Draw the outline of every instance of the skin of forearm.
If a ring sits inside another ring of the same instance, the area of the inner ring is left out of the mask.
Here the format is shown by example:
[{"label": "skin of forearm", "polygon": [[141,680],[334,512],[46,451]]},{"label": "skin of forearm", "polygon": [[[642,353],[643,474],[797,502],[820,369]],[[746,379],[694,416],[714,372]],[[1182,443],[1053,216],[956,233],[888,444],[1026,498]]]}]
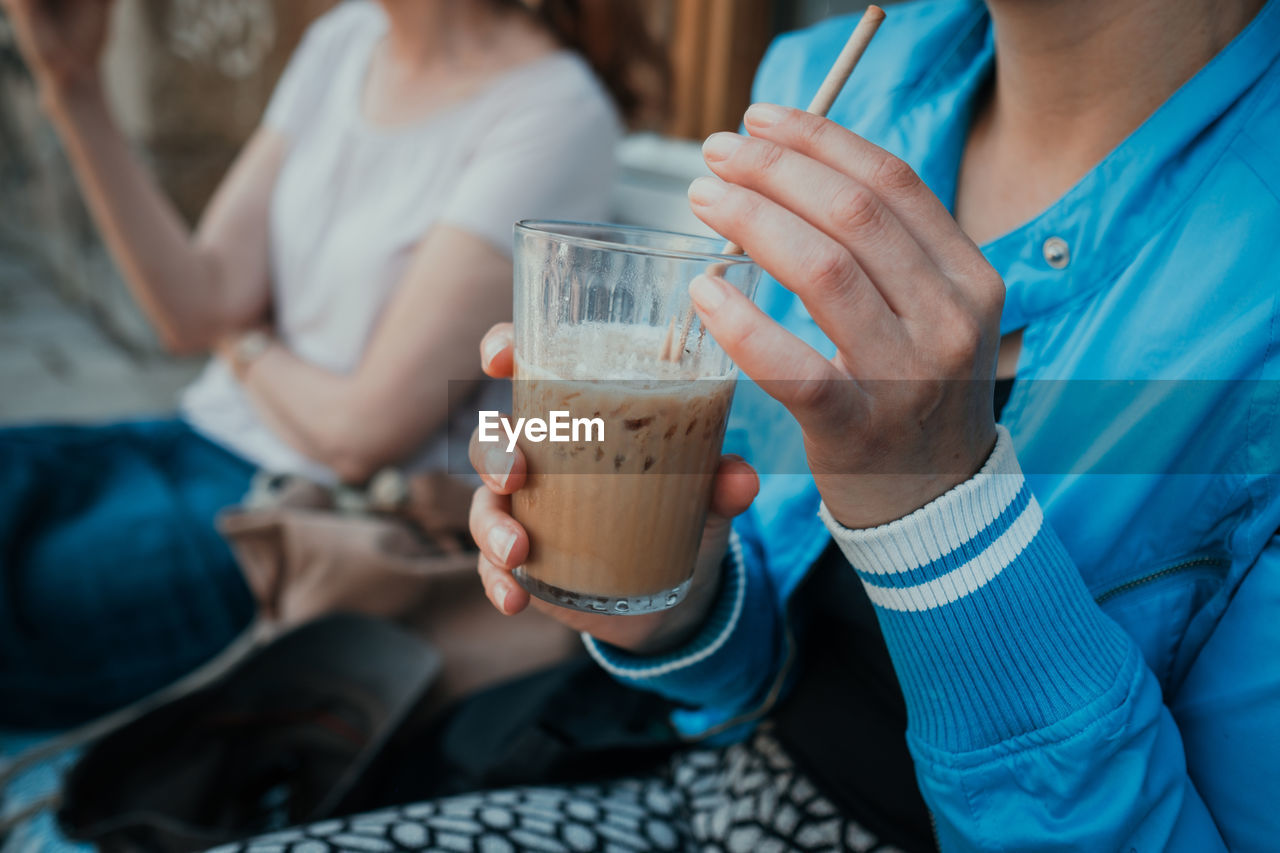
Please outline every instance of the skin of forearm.
[{"label": "skin of forearm", "polygon": [[172,351],[189,353],[207,350],[222,331],[251,322],[249,317],[229,317],[219,301],[219,266],[215,256],[196,245],[185,223],[140,162],[111,116],[100,85],[95,80],[48,102],[47,112],[58,130],[92,216],[140,307],[155,326],[163,344]]},{"label": "skin of forearm", "polygon": [[418,387],[388,387],[391,383],[378,383],[356,373],[344,377],[307,362],[279,343],[274,343],[241,378],[260,414],[284,440],[310,458],[331,468],[345,482],[357,484],[365,481],[383,467],[399,462],[447,419],[450,382],[418,383]]},{"label": "skin of forearm", "polygon": [[287,442],[308,456],[330,467],[346,482],[361,483],[384,466],[400,462],[447,422],[451,398],[474,384],[482,377],[476,347],[489,326],[510,317],[512,261],[481,237],[443,222],[432,227],[420,242],[398,288],[376,324],[359,364],[349,373],[341,374],[319,367],[277,342],[250,364],[240,377],[259,411]]}]

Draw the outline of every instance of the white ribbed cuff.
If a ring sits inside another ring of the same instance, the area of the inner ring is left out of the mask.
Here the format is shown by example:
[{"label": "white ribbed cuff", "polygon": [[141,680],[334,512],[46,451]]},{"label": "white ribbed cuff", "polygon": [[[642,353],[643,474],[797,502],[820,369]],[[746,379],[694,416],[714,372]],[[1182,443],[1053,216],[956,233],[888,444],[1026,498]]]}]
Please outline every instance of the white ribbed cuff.
[{"label": "white ribbed cuff", "polygon": [[889,524],[867,530],[844,529],[823,506],[821,515],[876,606],[878,619],[907,703],[911,736],[948,752],[973,751],[1052,724],[1109,694],[1124,678],[1124,669],[1136,657],[1130,639],[1098,610],[1068,554],[1046,523],[1017,463],[1009,433],[1000,426],[996,447],[979,473],[914,513]]},{"label": "white ribbed cuff", "polygon": [[657,679],[692,667],[706,660],[723,648],[738,626],[742,616],[747,589],[747,578],[740,540],[735,530],[730,536],[729,549],[717,601],[699,633],[685,647],[667,655],[648,657],[634,655],[600,642],[586,632],[582,634],[583,643],[591,657],[604,669],[615,677],[631,681]]},{"label": "white ribbed cuff", "polygon": [[976,475],[907,517],[878,527],[859,530],[846,528],[834,519],[824,503],[818,512],[840,548],[861,577],[872,601],[878,607],[898,611],[920,611],[945,606],[980,589],[1013,562],[1038,533],[1044,519],[1037,503],[1030,497],[1007,430],[998,426],[998,441],[987,462]]}]

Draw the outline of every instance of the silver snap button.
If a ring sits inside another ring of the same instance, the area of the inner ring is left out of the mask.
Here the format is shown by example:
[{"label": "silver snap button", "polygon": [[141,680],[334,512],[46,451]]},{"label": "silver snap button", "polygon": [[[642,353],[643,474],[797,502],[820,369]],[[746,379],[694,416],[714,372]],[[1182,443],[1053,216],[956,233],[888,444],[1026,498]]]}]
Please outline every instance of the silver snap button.
[{"label": "silver snap button", "polygon": [[1047,239],[1043,245],[1043,254],[1046,261],[1053,269],[1065,269],[1070,264],[1070,249],[1068,243],[1061,238],[1055,236]]}]

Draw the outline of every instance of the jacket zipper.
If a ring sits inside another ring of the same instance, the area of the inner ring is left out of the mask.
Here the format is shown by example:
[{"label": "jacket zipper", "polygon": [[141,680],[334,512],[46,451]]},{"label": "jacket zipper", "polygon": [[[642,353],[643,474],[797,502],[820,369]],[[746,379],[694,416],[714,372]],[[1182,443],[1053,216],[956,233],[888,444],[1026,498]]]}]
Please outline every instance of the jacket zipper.
[{"label": "jacket zipper", "polygon": [[1100,605],[1122,594],[1155,581],[1201,566],[1220,565],[1227,562],[1224,558],[1207,556],[1192,559],[1173,565],[1139,578],[1121,584],[1106,591],[1095,597],[1095,603]]}]

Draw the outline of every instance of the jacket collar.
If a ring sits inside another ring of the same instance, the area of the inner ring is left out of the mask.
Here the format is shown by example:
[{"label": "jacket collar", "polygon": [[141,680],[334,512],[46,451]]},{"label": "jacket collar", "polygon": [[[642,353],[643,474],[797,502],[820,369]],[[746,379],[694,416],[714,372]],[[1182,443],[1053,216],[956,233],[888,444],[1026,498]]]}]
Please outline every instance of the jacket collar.
[{"label": "jacket collar", "polygon": [[[1006,279],[1007,292],[1002,331],[1016,330],[1111,282],[1189,198],[1246,123],[1249,110],[1233,109],[1277,63],[1280,52],[1280,0],[1270,0],[1241,33],[1060,199],[1030,221],[981,247],[990,261]],[[874,121],[869,124],[885,128],[881,143],[912,164],[948,207],[953,207],[958,169],[974,106],[994,67],[994,45],[986,6],[975,2],[968,14],[960,17],[951,49],[909,94],[910,104],[885,104],[885,115],[898,114],[888,126]],[[1046,245],[1052,240],[1069,253],[1069,262],[1059,269],[1050,263]]]}]

